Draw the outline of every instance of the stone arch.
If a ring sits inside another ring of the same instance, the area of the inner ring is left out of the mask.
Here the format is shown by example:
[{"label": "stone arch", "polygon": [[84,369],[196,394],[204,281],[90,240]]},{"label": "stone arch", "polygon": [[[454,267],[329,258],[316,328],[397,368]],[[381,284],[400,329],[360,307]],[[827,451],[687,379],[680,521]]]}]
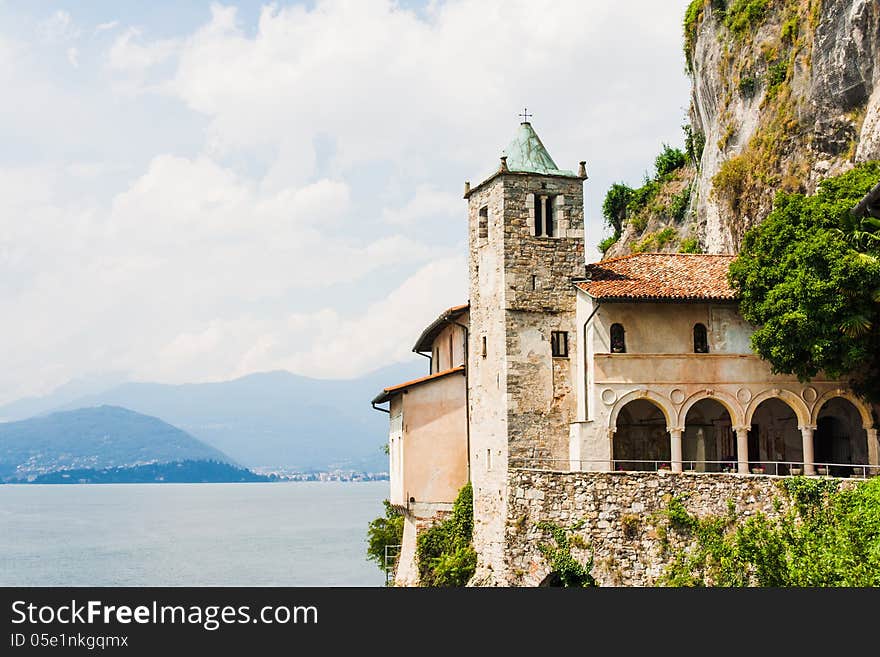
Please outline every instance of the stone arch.
[{"label": "stone arch", "polygon": [[734,426],[741,426],[745,424],[744,419],[744,412],[741,406],[734,396],[720,391],[702,390],[693,394],[685,400],[678,411],[677,422],[677,426],[684,428],[688,411],[698,402],[704,399],[710,399],[719,402],[727,411]]},{"label": "stone arch", "polygon": [[642,389],[629,392],[620,398],[615,404],[610,415],[608,428],[616,431],[618,416],[621,410],[629,403],[636,400],[641,399],[651,402],[658,407],[663,414],[666,420],[668,429],[673,427],[672,421],[677,417],[670,405],[668,400],[659,394],[647,389]]},{"label": "stone arch", "polygon": [[818,417],[824,405],[830,400],[838,397],[843,398],[852,403],[861,417],[864,429],[871,429],[873,426],[873,419],[870,411],[858,397],[850,391],[842,389],[837,389],[826,392],[817,399],[813,407],[810,417],[810,425],[815,427],[818,421]]},{"label": "stone arch", "polygon": [[750,426],[755,412],[762,402],[774,398],[778,399],[788,405],[794,413],[797,419],[798,423],[801,427],[812,426],[811,421],[811,414],[805,403],[800,397],[788,390],[782,389],[763,390],[753,398],[746,409],[744,425]]}]

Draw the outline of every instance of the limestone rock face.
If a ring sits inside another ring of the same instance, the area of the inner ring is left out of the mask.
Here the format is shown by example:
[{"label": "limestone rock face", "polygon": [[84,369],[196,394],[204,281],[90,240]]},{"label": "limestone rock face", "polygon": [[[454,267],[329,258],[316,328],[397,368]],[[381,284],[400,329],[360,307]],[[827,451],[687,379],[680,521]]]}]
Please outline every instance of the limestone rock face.
[{"label": "limestone rock face", "polygon": [[738,248],[745,230],[761,221],[771,209],[775,193],[780,190],[812,193],[823,178],[844,172],[856,162],[880,158],[880,0],[770,0],[765,15],[752,21],[745,30],[731,27],[730,17],[712,8],[715,3],[707,0],[698,19],[691,60],[692,70],[691,120],[694,130],[706,136],[690,216],[703,250],[712,253],[734,253]]}]

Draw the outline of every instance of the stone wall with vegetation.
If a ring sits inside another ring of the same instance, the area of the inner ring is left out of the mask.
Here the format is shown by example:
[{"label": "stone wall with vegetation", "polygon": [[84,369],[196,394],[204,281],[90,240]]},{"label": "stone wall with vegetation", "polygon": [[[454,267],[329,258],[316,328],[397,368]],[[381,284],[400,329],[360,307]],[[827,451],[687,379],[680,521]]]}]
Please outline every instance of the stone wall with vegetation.
[{"label": "stone wall with vegetation", "polygon": [[765,476],[687,473],[557,472],[530,470],[512,470],[509,476],[509,494],[506,532],[508,545],[506,569],[507,584],[514,586],[538,586],[551,571],[541,547],[553,546],[551,526],[569,530],[571,553],[580,563],[588,563],[592,552],[593,565],[592,574],[599,586],[652,586],[657,582],[673,553],[689,544],[690,540],[684,533],[677,531],[668,511],[670,501],[677,497],[689,513],[699,516],[726,514],[732,509],[743,518],[761,512],[771,517],[786,511],[788,502],[779,485],[781,478]]}]

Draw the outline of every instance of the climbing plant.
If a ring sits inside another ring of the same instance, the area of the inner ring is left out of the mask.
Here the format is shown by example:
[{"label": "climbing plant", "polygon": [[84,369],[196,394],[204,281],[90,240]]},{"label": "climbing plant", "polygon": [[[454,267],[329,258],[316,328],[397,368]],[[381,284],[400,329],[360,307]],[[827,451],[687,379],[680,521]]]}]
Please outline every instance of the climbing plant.
[{"label": "climbing plant", "polygon": [[416,558],[420,577],[420,585],[426,587],[457,587],[466,585],[476,569],[477,557],[471,544],[473,531],[473,494],[472,487],[469,482],[460,491],[453,505],[452,514],[441,522],[422,533],[417,540]]},{"label": "climbing plant", "polygon": [[538,528],[550,533],[555,545],[544,543],[539,544],[538,548],[551,568],[551,572],[564,587],[591,587],[597,585],[591,573],[593,562],[592,552],[587,563],[582,565],[571,553],[572,546],[585,547],[580,536],[573,533],[583,525],[564,528],[550,522],[545,521],[538,524]]}]

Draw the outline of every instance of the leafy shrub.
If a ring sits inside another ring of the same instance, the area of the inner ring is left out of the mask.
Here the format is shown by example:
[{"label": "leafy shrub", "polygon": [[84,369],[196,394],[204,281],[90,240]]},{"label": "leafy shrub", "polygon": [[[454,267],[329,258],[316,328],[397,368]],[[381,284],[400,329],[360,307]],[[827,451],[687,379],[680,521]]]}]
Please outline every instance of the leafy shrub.
[{"label": "leafy shrub", "polygon": [[764,20],[769,4],[769,0],[735,0],[727,8],[725,12],[724,24],[735,34],[742,35]]},{"label": "leafy shrub", "polygon": [[627,215],[630,219],[648,206],[648,205],[657,195],[661,188],[661,184],[655,180],[646,179],[644,184],[640,187],[633,190],[629,201],[627,205]]},{"label": "leafy shrub", "polygon": [[666,144],[663,144],[663,149],[660,154],[656,157],[655,162],[656,179],[660,180],[677,170],[683,167],[687,164],[686,154],[677,148],[673,148]]},{"label": "leafy shrub", "polygon": [[477,556],[471,544],[473,529],[473,498],[472,487],[469,482],[460,491],[454,503],[452,514],[446,519],[422,533],[417,540],[416,554],[421,586],[428,587],[456,587],[465,585],[476,570]]},{"label": "leafy shrub", "polygon": [[679,253],[702,253],[702,250],[697,239],[693,237],[683,239],[680,245]]},{"label": "leafy shrub", "polygon": [[681,223],[684,219],[689,205],[691,191],[690,187],[686,187],[683,191],[673,197],[669,206],[668,211],[671,218],[677,222]]},{"label": "leafy shrub", "polygon": [[369,523],[367,533],[368,544],[367,551],[367,559],[375,562],[380,569],[384,571],[386,566],[385,561],[385,546],[397,546],[402,543],[404,519],[401,513],[394,508],[386,498],[383,502],[385,513],[384,517],[376,518]]},{"label": "leafy shrub", "polygon": [[621,237],[618,235],[611,235],[602,240],[597,246],[598,250],[604,255],[619,239]]},{"label": "leafy shrub", "polygon": [[773,90],[786,80],[787,76],[788,62],[783,60],[775,63],[769,66],[766,75],[768,90]]},{"label": "leafy shrub", "polygon": [[743,521],[730,511],[726,516],[711,516],[700,519],[690,515],[681,507],[674,511],[683,534],[694,536],[694,544],[675,553],[660,582],[668,586],[739,586],[814,587],[820,586],[873,587],[880,586],[880,477],[841,490],[836,482],[797,477],[783,480],[781,488],[791,503],[788,511],[772,519],[760,513]]},{"label": "leafy shrub", "polygon": [[750,99],[754,96],[757,85],[757,81],[755,77],[751,76],[745,76],[740,79],[739,86],[739,91],[741,96],[746,99]]},{"label": "leafy shrub", "polygon": [[705,145],[705,134],[700,131],[696,131],[689,123],[682,126],[685,136],[685,151],[695,167],[699,165]]},{"label": "leafy shrub", "polygon": [[676,229],[672,227],[667,227],[655,234],[655,242],[658,249],[661,249],[669,243],[677,239],[678,233]]}]

